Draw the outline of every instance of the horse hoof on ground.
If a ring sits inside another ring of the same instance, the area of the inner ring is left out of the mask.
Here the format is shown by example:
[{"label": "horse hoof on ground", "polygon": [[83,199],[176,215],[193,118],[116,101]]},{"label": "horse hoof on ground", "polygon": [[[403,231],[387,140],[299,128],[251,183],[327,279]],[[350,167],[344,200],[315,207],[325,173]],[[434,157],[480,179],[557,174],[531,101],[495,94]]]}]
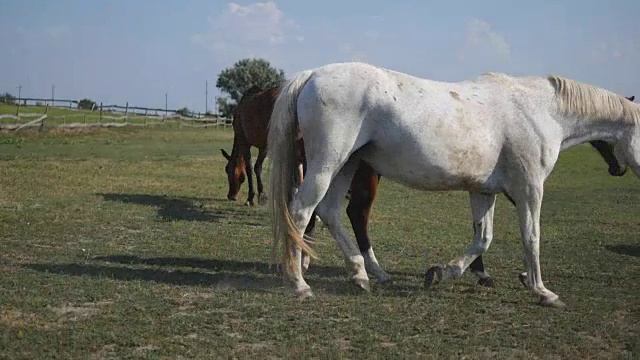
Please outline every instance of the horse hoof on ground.
[{"label": "horse hoof on ground", "polygon": [[354,284],[358,287],[366,291],[366,292],[370,292],[370,283],[368,279],[361,279],[358,278],[354,279]]},{"label": "horse hoof on ground", "polygon": [[425,274],[425,287],[430,287],[437,284],[442,280],[443,276],[443,272],[441,267],[439,266],[431,266],[433,267],[429,268]]},{"label": "horse hoof on ground", "polygon": [[489,278],[480,278],[477,283],[479,285],[484,287],[493,288],[495,287],[495,283],[494,283],[493,279],[488,277]]},{"label": "horse hoof on ground", "polygon": [[563,302],[557,297],[554,299],[550,299],[545,297],[541,297],[540,300],[540,304],[544,306],[556,308],[563,308],[567,305]]},{"label": "horse hoof on ground", "polygon": [[313,297],[314,295],[310,287],[305,289],[295,291],[295,293],[296,297],[300,300],[302,300]]},{"label": "horse hoof on ground", "polygon": [[259,195],[258,202],[259,205],[263,205],[267,203],[268,198],[267,198],[266,194],[263,193]]},{"label": "horse hoof on ground", "polygon": [[377,284],[383,286],[388,285],[393,283],[393,279],[389,276],[385,276],[387,277],[381,277],[377,279]]},{"label": "horse hoof on ground", "polygon": [[254,203],[251,201],[246,201],[244,204],[245,206],[250,207],[250,206],[254,206]]}]

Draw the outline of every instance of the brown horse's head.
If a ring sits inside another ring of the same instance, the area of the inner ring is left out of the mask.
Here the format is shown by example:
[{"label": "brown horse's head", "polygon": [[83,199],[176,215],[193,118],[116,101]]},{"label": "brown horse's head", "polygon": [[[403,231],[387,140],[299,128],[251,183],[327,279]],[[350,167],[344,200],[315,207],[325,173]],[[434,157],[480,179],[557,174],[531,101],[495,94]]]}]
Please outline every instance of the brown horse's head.
[{"label": "brown horse's head", "polygon": [[228,191],[227,198],[232,201],[236,201],[240,190],[241,185],[245,180],[246,173],[244,161],[243,157],[239,156],[232,157],[223,149],[221,149],[222,155],[227,159],[227,163],[225,166],[225,171],[227,175],[228,183],[229,187]]},{"label": "brown horse's head", "polygon": [[[627,172],[627,167],[619,163],[614,154],[614,147],[611,143],[604,141],[598,140],[596,141],[591,141],[590,144],[597,150],[607,163],[609,166],[608,171],[610,175],[615,176],[622,176]],[[626,99],[633,102],[636,96],[632,96],[630,97],[626,97]]]}]

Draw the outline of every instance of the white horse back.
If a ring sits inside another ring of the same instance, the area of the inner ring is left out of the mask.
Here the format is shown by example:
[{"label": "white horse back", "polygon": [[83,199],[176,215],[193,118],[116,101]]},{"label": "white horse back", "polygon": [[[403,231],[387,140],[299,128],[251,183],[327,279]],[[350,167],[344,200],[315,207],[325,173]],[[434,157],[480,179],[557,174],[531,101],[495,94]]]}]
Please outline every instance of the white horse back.
[{"label": "white horse back", "polygon": [[[523,142],[532,142],[531,134],[544,133],[546,139],[553,138],[558,129],[552,121],[545,125],[545,117],[552,105],[553,89],[545,78],[514,78],[499,74],[488,74],[471,81],[451,83],[423,79],[362,63],[341,63],[329,65],[316,69],[302,91],[298,100],[298,121],[304,138],[308,158],[311,162],[315,151],[322,151],[355,138],[351,151],[362,148],[356,155],[367,161],[384,176],[412,187],[428,190],[448,189],[498,191],[507,172],[510,161],[500,161],[501,156],[537,156],[529,144],[510,144],[506,139],[519,139]],[[324,133],[324,137],[307,137],[304,133]],[[518,145],[524,153],[518,153]],[[540,93],[540,88],[549,89]]]}]

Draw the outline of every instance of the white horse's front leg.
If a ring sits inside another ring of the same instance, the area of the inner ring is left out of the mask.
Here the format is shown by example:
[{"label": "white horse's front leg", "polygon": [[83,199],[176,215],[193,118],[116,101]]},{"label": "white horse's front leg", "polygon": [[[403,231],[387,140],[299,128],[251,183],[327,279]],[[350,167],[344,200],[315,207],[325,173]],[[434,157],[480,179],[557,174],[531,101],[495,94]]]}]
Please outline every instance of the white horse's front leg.
[{"label": "white horse's front leg", "polygon": [[493,218],[496,195],[494,194],[470,193],[473,223],[474,235],[472,243],[464,255],[457,258],[452,261],[447,265],[437,265],[430,268],[425,275],[425,286],[430,286],[448,278],[461,276],[470,265],[474,261],[488,249],[491,243],[493,236]]},{"label": "white horse's front leg", "polygon": [[547,306],[560,307],[564,306],[564,304],[555,293],[552,292],[545,287],[542,280],[539,258],[540,220],[540,213],[543,195],[543,189],[542,185],[536,186],[530,185],[528,189],[515,200],[519,218],[522,240],[525,252],[525,260],[528,270],[526,273],[526,284],[530,291],[539,297],[542,304]]}]

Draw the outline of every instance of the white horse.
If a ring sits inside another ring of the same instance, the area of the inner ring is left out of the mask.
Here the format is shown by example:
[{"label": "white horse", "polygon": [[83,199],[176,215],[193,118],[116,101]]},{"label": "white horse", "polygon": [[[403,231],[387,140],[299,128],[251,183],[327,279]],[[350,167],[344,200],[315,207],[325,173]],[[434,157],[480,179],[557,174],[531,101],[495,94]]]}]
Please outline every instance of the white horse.
[{"label": "white horse", "polygon": [[[561,151],[588,141],[605,141],[614,146],[614,155],[623,168],[629,167],[640,177],[640,106],[612,92],[558,76],[540,77],[511,77],[503,74],[489,73],[470,81],[451,83],[428,80],[362,63],[339,63],[301,72],[283,87],[271,117],[268,141],[272,164],[269,199],[275,250],[280,240],[284,243],[283,265],[296,294],[302,298],[313,295],[302,275],[301,266],[302,250],[313,255],[313,250],[302,234],[314,210],[327,226],[343,252],[356,284],[368,290],[369,284],[363,257],[348,236],[340,221],[341,206],[358,162],[364,160],[383,176],[416,189],[427,190],[464,190],[470,193],[474,233],[472,244],[463,255],[444,265],[435,266],[428,270],[425,281],[427,286],[451,277],[461,276],[473,260],[488,250],[492,239],[494,206],[497,193],[504,193],[514,202],[518,214],[525,257],[527,287],[546,305],[563,306],[559,297],[543,285],[539,260],[540,214],[544,182],[551,172]],[[308,169],[302,185],[295,181],[295,137],[298,126],[303,135]]]}]

